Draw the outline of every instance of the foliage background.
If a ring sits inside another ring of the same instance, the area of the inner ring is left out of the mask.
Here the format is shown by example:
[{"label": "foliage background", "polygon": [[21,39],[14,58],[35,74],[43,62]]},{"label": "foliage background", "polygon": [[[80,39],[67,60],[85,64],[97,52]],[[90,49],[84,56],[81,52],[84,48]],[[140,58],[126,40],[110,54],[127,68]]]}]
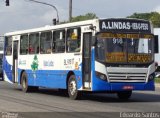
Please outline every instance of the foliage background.
[{"label": "foliage background", "polygon": [[[156,28],[160,27],[160,13],[156,12],[152,12],[148,13],[134,13],[131,15],[126,17],[129,18],[136,18],[140,19],[149,20],[152,22],[154,28]],[[82,21],[92,19],[98,18],[95,13],[86,13],[85,15],[81,15],[73,17],[72,16],[72,21],[70,22]],[[63,23],[67,23],[67,21],[63,21],[65,22],[61,22]]]},{"label": "foliage background", "polygon": [[126,17],[129,18],[135,18],[149,20],[152,22],[154,28],[156,28],[160,27],[160,14],[157,12],[151,12],[149,13],[134,13],[133,15]]}]

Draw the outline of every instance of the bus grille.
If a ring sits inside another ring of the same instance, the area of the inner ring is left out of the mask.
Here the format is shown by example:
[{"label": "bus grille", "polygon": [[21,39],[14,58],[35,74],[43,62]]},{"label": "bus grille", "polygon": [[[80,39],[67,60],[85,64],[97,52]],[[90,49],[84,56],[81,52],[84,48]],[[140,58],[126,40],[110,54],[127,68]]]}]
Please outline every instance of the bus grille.
[{"label": "bus grille", "polygon": [[110,82],[146,82],[147,74],[147,70],[145,69],[140,69],[142,70],[136,69],[127,69],[121,68],[123,69],[117,69],[115,70],[111,69],[107,69],[108,71],[107,70],[108,74],[108,78]]},{"label": "bus grille", "polygon": [[112,82],[145,82],[146,80],[146,74],[144,73],[139,74],[141,73],[110,73],[108,74],[109,76],[109,81]]}]

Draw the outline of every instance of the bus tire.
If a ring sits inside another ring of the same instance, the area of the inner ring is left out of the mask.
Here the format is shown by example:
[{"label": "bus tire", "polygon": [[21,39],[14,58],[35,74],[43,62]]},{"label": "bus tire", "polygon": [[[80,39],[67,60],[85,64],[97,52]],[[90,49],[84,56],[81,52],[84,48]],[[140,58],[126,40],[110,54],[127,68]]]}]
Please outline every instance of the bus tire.
[{"label": "bus tire", "polygon": [[2,73],[2,81],[4,81],[4,75]]},{"label": "bus tire", "polygon": [[21,83],[22,91],[26,93],[30,91],[31,87],[29,86],[28,85],[28,78],[26,72],[23,72],[21,78]]},{"label": "bus tire", "polygon": [[75,75],[71,75],[68,80],[68,86],[67,86],[69,98],[73,100],[79,99],[80,97],[80,91],[77,90],[77,83]]},{"label": "bus tire", "polygon": [[117,95],[119,99],[123,100],[127,100],[131,97],[132,93],[132,91],[119,91],[121,92],[117,92]]}]

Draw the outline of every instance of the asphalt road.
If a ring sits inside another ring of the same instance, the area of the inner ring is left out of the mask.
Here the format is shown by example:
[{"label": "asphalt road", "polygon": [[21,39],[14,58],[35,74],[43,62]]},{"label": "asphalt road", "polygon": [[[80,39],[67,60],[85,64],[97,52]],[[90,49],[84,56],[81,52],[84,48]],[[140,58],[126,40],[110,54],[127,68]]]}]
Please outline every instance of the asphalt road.
[{"label": "asphalt road", "polygon": [[[147,112],[151,113],[160,112],[160,87],[156,88],[156,91],[150,91],[133,92],[131,99],[128,101],[122,101],[117,98],[116,94],[98,93],[100,94],[84,94],[82,100],[70,100],[67,96],[63,95],[63,93],[56,90],[48,89],[40,89],[39,91],[30,93],[24,93],[21,91],[21,87],[17,86],[18,85],[13,85],[3,81],[0,81],[0,117],[2,117],[6,115],[13,116],[16,118],[51,118],[55,116],[56,118],[65,116],[69,118],[76,117],[80,118],[81,117],[90,117],[94,118],[99,117],[97,118],[104,117],[123,117],[121,116],[123,112],[128,113],[126,112],[140,113],[141,117],[142,117],[143,113]],[[158,114],[158,117],[160,118],[160,114]]]}]

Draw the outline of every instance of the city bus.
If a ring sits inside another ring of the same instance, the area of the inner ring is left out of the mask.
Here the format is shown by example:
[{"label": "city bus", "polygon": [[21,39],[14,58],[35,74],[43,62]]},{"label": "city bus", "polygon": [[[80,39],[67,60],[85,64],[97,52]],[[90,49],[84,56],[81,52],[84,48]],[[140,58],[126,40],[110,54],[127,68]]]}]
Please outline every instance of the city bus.
[{"label": "city bus", "polygon": [[69,98],[73,99],[77,99],[81,97],[83,92],[89,92],[93,93],[95,92],[116,93],[118,98],[126,100],[130,98],[132,94],[132,91],[141,90],[155,90],[154,81],[155,72],[154,53],[154,38],[152,24],[146,20],[122,18],[109,18],[107,19],[95,19],[63,24],[57,24],[57,25],[19,31],[11,32],[5,34],[5,41],[3,67],[4,80],[12,83],[16,83],[22,87],[22,91],[27,92],[36,90],[40,87],[59,89],[67,91]]}]

